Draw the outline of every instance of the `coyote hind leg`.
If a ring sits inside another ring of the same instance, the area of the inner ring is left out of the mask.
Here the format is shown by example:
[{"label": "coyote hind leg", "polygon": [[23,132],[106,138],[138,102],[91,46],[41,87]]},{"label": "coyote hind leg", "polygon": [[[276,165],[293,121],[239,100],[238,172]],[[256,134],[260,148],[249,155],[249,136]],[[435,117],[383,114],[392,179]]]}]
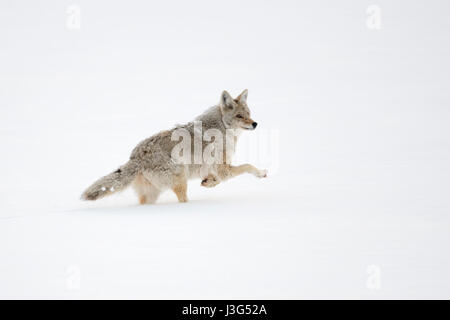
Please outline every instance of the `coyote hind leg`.
[{"label": "coyote hind leg", "polygon": [[151,204],[155,203],[159,196],[161,192],[158,188],[157,188],[151,183],[145,177],[140,174],[134,180],[132,185],[134,189],[138,196],[140,205],[141,204]]}]

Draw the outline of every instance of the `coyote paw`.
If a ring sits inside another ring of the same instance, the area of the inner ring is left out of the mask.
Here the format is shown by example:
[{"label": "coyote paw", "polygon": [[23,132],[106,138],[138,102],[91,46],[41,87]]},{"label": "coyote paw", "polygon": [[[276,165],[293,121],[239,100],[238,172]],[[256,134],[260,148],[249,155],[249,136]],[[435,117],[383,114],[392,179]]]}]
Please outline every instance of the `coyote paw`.
[{"label": "coyote paw", "polygon": [[256,177],[261,178],[266,178],[267,176],[267,170],[259,170],[257,174],[256,173]]},{"label": "coyote paw", "polygon": [[202,186],[210,188],[215,186],[221,182],[214,176],[210,174],[206,178],[202,180],[201,185]]}]

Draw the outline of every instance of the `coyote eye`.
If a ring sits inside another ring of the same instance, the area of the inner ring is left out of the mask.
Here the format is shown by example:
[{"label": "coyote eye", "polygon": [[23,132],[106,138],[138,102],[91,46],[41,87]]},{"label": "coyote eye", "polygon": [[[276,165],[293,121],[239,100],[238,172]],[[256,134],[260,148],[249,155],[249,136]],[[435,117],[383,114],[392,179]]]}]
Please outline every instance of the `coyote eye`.
[{"label": "coyote eye", "polygon": [[238,118],[242,119],[243,117],[243,116],[239,114],[240,115],[236,115],[236,118]]}]

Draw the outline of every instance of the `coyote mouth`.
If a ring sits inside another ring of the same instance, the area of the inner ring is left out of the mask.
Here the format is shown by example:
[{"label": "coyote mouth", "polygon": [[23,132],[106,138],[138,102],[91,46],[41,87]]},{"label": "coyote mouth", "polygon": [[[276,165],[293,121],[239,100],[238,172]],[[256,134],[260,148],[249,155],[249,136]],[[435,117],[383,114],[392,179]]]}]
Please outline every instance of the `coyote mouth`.
[{"label": "coyote mouth", "polygon": [[256,122],[252,120],[249,120],[252,122],[250,123],[247,121],[242,124],[242,129],[249,130],[254,130],[257,126],[257,122]]}]

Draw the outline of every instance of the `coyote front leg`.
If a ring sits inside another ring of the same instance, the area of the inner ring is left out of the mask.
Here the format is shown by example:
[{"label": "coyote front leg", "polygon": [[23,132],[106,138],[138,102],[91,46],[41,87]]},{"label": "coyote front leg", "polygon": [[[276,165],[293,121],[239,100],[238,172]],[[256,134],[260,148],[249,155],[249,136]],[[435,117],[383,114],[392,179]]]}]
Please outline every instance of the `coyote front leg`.
[{"label": "coyote front leg", "polygon": [[207,187],[213,187],[221,182],[240,175],[245,173],[249,173],[259,178],[267,177],[267,170],[260,170],[253,166],[249,164],[245,164],[237,166],[233,166],[224,164],[225,165],[219,165],[217,169],[217,173],[215,174],[210,173],[204,180],[203,178],[201,185]]},{"label": "coyote front leg", "polygon": [[180,203],[181,202],[188,202],[187,191],[187,179],[185,175],[183,174],[178,174],[174,176],[172,189],[176,195]]},{"label": "coyote front leg", "polygon": [[[230,168],[225,168],[225,172],[221,174],[220,169],[219,170],[219,175],[220,175],[222,180],[229,178],[235,177],[244,173],[248,173],[252,174],[256,177],[260,178],[264,178],[267,177],[267,170],[260,170],[253,166],[254,165],[246,164],[242,164],[244,165],[234,166],[224,166]],[[223,179],[222,177],[223,175],[224,177]]]}]

